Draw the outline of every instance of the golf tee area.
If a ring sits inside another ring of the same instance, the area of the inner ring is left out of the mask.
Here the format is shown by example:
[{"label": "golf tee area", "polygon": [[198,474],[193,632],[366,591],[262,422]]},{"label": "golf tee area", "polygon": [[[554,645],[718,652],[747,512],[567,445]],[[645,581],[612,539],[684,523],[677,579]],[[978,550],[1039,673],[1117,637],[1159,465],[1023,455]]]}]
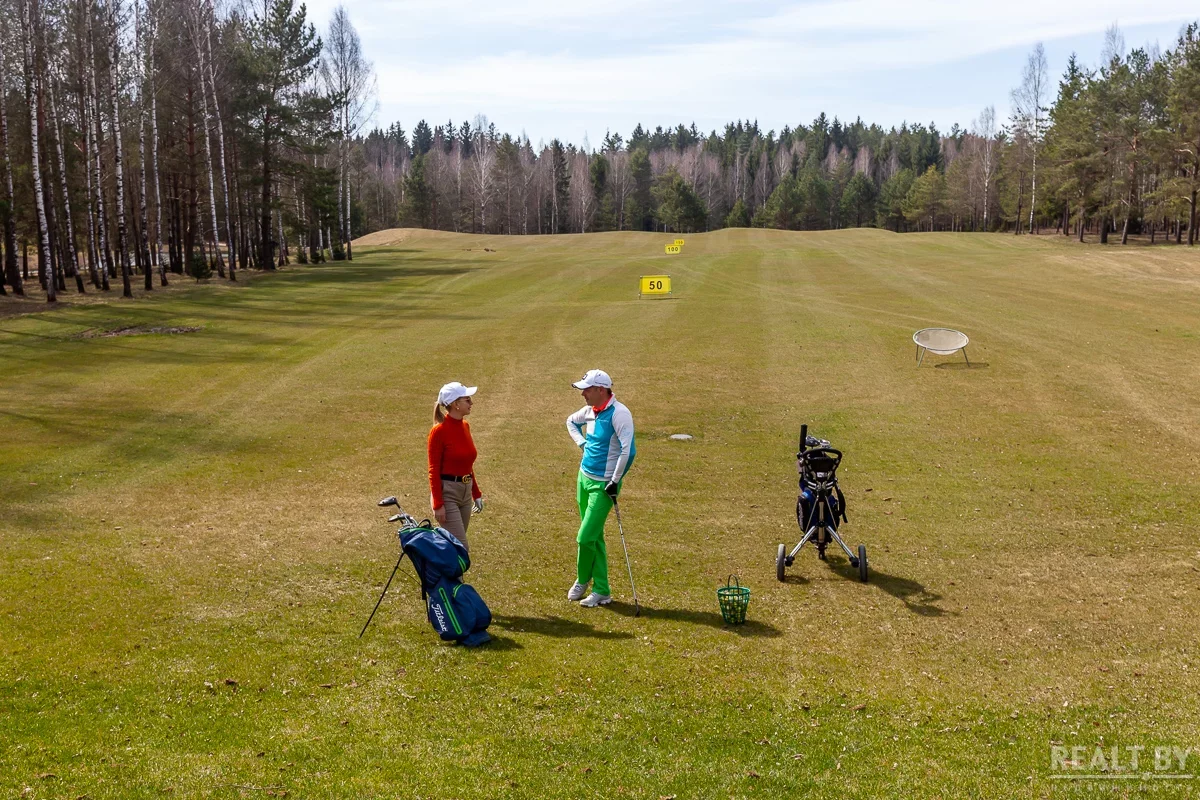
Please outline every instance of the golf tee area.
[{"label": "golf tee area", "polygon": [[[25,313],[0,304],[0,798],[885,798],[1191,797],[1200,795],[1200,478],[1200,261],[1187,246],[1098,247],[1055,236],[728,229],[688,237],[679,254],[665,253],[675,234],[630,233],[505,237],[398,229],[356,241],[352,260],[212,282]],[[364,637],[357,637],[399,555],[396,528],[375,502],[389,494],[418,519],[431,516],[425,445],[438,388],[451,380],[478,387],[470,420],[485,511],[471,520],[469,582],[492,609],[491,642],[474,650],[442,643],[430,628],[416,576],[403,563]],[[591,609],[566,601],[576,573],[578,453],[563,424],[583,403],[570,382],[598,367],[636,420],[637,456],[619,500],[641,615],[635,613],[615,517],[605,527],[613,604]],[[840,536],[870,552],[867,584],[835,546],[823,562],[807,544],[778,582],[775,549],[798,543],[796,441],[802,424],[844,453],[837,475],[847,503]],[[931,326],[966,332],[970,357],[928,355],[918,368],[912,333]],[[726,625],[716,596],[732,575],[752,591],[744,625]],[[641,275],[670,275],[670,296],[639,297]]]}]

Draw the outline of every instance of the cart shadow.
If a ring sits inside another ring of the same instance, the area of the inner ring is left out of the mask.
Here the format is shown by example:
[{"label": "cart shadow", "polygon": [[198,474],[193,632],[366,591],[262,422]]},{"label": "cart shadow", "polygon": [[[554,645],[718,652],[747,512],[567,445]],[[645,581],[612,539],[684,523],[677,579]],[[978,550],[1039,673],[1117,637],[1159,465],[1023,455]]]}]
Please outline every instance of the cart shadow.
[{"label": "cart shadow", "polygon": [[493,616],[492,626],[509,632],[520,633],[529,633],[556,638],[576,638],[585,637],[609,640],[634,638],[632,633],[600,630],[591,624],[556,616],[531,617],[503,615],[505,616]]},{"label": "cart shadow", "polygon": [[[779,637],[782,632],[774,626],[754,620],[748,620],[741,625],[727,625],[720,613],[680,609],[658,609],[640,605],[640,618],[682,622],[727,630],[740,636],[759,637]],[[631,617],[635,615],[635,607],[631,604],[615,601],[608,607],[614,612],[624,616]]]},{"label": "cart shadow", "polygon": [[[942,595],[928,589],[917,581],[881,571],[867,561],[870,566],[868,583],[882,590],[901,601],[912,612],[921,616],[937,617],[956,614],[940,607],[935,604],[942,599]],[[839,559],[830,561],[830,568],[845,579],[855,581],[859,580],[857,567],[851,567],[848,561]]]}]

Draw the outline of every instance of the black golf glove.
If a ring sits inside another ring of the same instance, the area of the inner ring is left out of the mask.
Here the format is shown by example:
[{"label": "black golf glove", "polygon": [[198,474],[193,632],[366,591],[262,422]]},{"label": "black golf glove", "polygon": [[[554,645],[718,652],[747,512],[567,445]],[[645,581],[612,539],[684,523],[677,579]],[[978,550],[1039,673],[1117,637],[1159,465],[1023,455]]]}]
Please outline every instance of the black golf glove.
[{"label": "black golf glove", "polygon": [[609,481],[604,488],[605,493],[615,502],[617,499],[619,492],[619,484],[615,481]]}]

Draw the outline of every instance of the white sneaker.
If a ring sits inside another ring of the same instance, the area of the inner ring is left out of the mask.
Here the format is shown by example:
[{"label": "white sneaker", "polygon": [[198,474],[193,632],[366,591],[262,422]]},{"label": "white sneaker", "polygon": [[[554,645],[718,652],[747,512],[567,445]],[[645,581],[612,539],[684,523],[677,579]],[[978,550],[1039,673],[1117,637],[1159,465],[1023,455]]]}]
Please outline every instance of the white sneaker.
[{"label": "white sneaker", "polygon": [[586,594],[588,590],[588,583],[575,583],[568,592],[567,597],[568,601],[575,602],[581,600]]},{"label": "white sneaker", "polygon": [[603,595],[593,592],[586,598],[581,601],[580,605],[584,607],[593,607],[610,604],[613,601],[611,595]]}]

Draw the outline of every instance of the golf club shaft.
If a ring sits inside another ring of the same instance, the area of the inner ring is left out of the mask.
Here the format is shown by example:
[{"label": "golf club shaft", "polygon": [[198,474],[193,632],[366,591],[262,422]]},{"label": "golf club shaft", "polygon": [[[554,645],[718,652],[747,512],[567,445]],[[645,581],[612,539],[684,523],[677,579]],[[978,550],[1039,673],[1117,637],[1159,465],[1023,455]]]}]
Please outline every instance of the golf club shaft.
[{"label": "golf club shaft", "polygon": [[627,569],[630,580],[631,588],[635,605],[635,616],[640,613],[640,606],[638,602],[636,591],[636,587],[634,583],[629,555],[623,532],[623,527],[619,505],[615,497],[613,503],[616,514],[620,536],[627,565]]},{"label": "golf club shaft", "polygon": [[358,638],[362,638],[373,617],[381,603],[404,557],[403,550],[385,586],[381,595],[363,628]]}]

